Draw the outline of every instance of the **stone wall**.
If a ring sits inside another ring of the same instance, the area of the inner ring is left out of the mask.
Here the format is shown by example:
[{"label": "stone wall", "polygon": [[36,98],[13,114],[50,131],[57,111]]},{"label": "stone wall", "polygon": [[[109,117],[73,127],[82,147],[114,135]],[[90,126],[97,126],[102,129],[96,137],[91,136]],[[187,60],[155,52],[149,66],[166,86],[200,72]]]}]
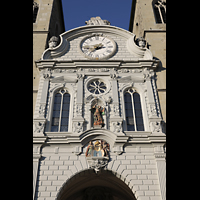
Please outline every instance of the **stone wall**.
[{"label": "stone wall", "polygon": [[[121,179],[130,187],[135,195],[138,199],[160,200],[161,198],[158,175],[157,172],[157,167],[155,159],[154,150],[152,144],[141,145],[139,146],[135,144],[124,148],[124,152],[121,156],[114,153],[110,153],[110,160],[111,160],[105,170],[109,170],[116,174]],[[89,169],[89,166],[85,157],[86,148],[83,149],[83,153],[77,156],[71,152],[72,150],[64,145],[59,145],[59,147],[55,145],[51,145],[42,148],[42,156],[39,167],[37,186],[36,192],[36,196],[38,200],[42,200],[49,199],[47,200],[55,199],[58,193],[62,186],[76,174],[82,171]]]}]

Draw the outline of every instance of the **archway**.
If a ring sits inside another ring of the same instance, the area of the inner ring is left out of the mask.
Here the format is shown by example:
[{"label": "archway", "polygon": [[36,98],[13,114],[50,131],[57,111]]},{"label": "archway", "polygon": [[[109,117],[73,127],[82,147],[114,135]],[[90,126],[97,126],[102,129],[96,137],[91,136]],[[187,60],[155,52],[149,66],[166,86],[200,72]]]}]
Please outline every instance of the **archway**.
[{"label": "archway", "polygon": [[57,200],[103,200],[136,200],[136,199],[133,193],[129,187],[119,178],[111,171],[107,170],[103,170],[103,169],[96,174],[93,169],[89,169],[81,172],[75,175],[70,179],[66,182],[60,190],[57,196]]}]

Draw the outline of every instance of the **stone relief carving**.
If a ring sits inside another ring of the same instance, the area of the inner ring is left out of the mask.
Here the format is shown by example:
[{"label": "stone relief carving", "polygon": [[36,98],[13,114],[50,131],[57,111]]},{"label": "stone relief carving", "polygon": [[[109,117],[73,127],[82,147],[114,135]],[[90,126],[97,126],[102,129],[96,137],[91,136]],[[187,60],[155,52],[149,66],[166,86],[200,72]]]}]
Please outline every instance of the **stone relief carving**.
[{"label": "stone relief carving", "polygon": [[140,47],[144,48],[146,45],[146,40],[142,37],[140,37],[136,39],[136,44]]},{"label": "stone relief carving", "polygon": [[114,80],[117,79],[118,76],[115,74],[110,74],[110,78]]},{"label": "stone relief carving", "polygon": [[57,46],[59,38],[58,40],[58,37],[54,36],[52,36],[48,42],[49,44],[49,48],[55,48]]},{"label": "stone relief carving", "polygon": [[85,154],[87,160],[90,167],[90,168],[94,169],[96,173],[102,168],[104,167],[108,164],[109,158],[110,145],[107,142],[103,140],[96,140],[94,141],[90,141]]},{"label": "stone relief carving", "polygon": [[155,104],[151,104],[149,105],[150,107],[150,115],[153,116],[157,116],[157,110]]},{"label": "stone relief carving", "polygon": [[110,25],[110,22],[107,20],[102,20],[101,17],[97,16],[98,17],[91,17],[90,20],[86,21],[85,20],[85,24],[90,25]]},{"label": "stone relief carving", "polygon": [[114,104],[113,107],[113,111],[115,116],[119,116],[119,105],[118,104]]},{"label": "stone relief carving", "polygon": [[45,115],[45,110],[46,104],[40,104],[39,111],[39,116],[42,117]]},{"label": "stone relief carving", "polygon": [[40,122],[36,121],[38,122],[34,122],[34,128],[33,132],[37,134],[39,133],[43,133],[44,131],[45,122]]},{"label": "stone relief carving", "polygon": [[154,132],[161,133],[162,131],[161,124],[162,123],[157,121],[155,122],[151,122],[151,126],[152,132]]},{"label": "stone relief carving", "polygon": [[73,122],[73,132],[78,133],[83,131],[83,122]]},{"label": "stone relief carving", "polygon": [[52,74],[51,69],[47,69],[43,70],[43,71],[42,75],[44,79],[49,78],[53,77],[52,76]]},{"label": "stone relief carving", "polygon": [[82,108],[83,110],[82,106],[83,108],[82,104],[77,104],[76,107],[76,115],[78,116],[82,116]]},{"label": "stone relief carving", "polygon": [[116,121],[118,122],[112,122],[112,126],[114,127],[114,132],[118,132],[116,133],[122,132],[122,122]]}]

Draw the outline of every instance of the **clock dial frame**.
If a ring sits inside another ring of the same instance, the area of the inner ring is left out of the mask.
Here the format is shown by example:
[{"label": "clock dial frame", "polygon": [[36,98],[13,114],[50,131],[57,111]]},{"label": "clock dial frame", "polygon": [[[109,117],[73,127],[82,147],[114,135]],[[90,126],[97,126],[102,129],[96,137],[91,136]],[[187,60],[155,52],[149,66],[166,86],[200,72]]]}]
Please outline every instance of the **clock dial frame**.
[{"label": "clock dial frame", "polygon": [[114,55],[114,54],[116,51],[116,44],[114,40],[107,36],[100,34],[94,34],[85,37],[81,40],[79,48],[82,54],[87,58],[95,60],[100,60],[109,58]]}]

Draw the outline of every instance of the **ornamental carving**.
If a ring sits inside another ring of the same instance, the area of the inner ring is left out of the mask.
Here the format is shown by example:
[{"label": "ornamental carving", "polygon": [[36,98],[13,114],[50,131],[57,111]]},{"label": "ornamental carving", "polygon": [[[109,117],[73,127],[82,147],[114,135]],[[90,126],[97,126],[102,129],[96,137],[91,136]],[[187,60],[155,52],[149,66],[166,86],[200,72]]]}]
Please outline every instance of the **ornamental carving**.
[{"label": "ornamental carving", "polygon": [[78,133],[83,131],[83,122],[73,122],[73,132]]},{"label": "ornamental carving", "polygon": [[106,166],[108,164],[109,158],[110,145],[105,141],[101,140],[96,140],[94,141],[90,141],[85,154],[87,160],[90,167],[90,168],[94,169],[96,173],[102,168]]},{"label": "ornamental carving", "polygon": [[90,25],[110,25],[110,22],[107,20],[102,20],[101,17],[97,16],[98,17],[91,17],[90,20],[86,21],[85,20],[85,24]]},{"label": "ornamental carving", "polygon": [[44,130],[45,122],[42,122],[38,121],[34,123],[34,125],[33,130],[35,134],[43,134]]}]

